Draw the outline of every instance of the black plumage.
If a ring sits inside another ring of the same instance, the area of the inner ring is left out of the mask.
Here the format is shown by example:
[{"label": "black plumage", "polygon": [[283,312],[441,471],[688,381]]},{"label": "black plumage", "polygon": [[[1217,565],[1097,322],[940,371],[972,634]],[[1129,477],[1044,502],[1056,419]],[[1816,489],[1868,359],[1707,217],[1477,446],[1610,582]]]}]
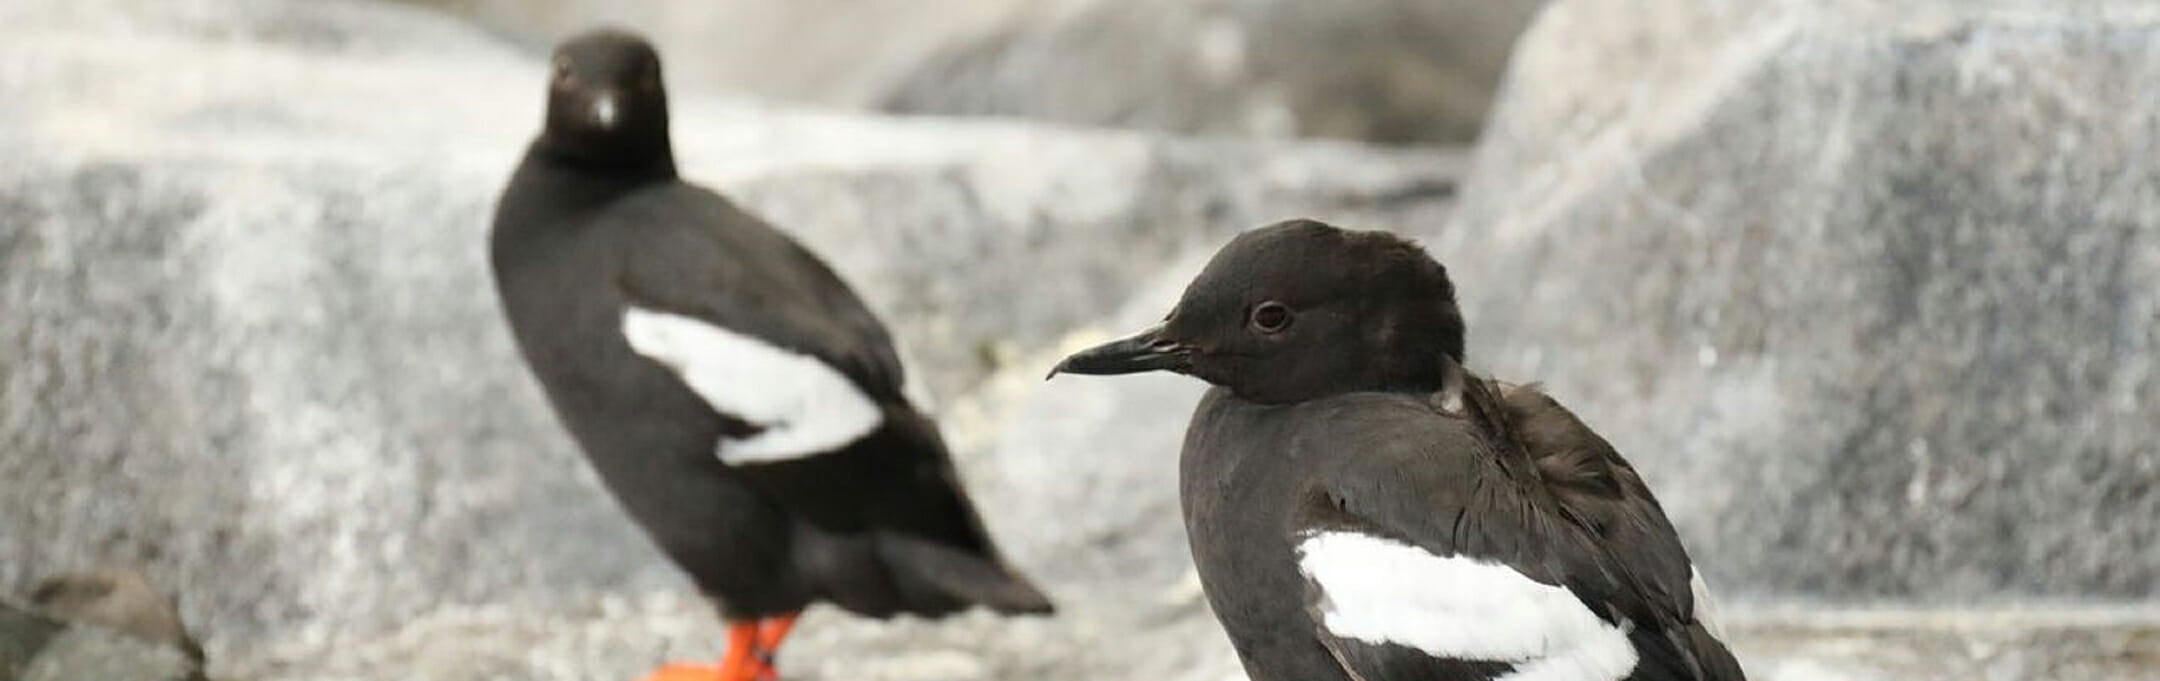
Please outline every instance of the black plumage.
[{"label": "black plumage", "polygon": [[[1193,282],[1161,326],[1069,356],[1054,372],[1105,374],[1168,369],[1213,383],[1194,414],[1184,445],[1180,492],[1191,546],[1208,598],[1255,681],[1523,679],[1739,680],[1743,672],[1700,612],[1693,566],[1660,506],[1631,466],[1603,439],[1545,393],[1477,376],[1462,365],[1464,326],[1446,270],[1416,245],[1382,232],[1355,232],[1301,219],[1246,232],[1227,245]],[[1480,608],[1544,618],[1493,624],[1460,614]]]},{"label": "black plumage", "polygon": [[[1009,614],[1049,612],[1049,600],[1003,562],[958,481],[935,424],[904,397],[905,374],[885,326],[828,266],[778,230],[714,192],[679,179],[672,152],[658,56],[643,39],[623,31],[601,30],[568,41],[556,52],[545,128],[531,146],[499,201],[491,238],[491,261],[504,308],[520,349],[555,409],[617,500],[733,622],[787,616],[818,600],[875,618],[905,613],[935,617],[978,605]],[[643,352],[626,338],[626,313],[646,311],[754,339],[759,352],[806,356],[836,372],[874,408],[874,427],[826,450],[736,464],[723,463],[729,442],[787,426],[716,409],[714,396],[751,398],[800,387],[747,382],[695,387],[684,378],[698,368]]]}]

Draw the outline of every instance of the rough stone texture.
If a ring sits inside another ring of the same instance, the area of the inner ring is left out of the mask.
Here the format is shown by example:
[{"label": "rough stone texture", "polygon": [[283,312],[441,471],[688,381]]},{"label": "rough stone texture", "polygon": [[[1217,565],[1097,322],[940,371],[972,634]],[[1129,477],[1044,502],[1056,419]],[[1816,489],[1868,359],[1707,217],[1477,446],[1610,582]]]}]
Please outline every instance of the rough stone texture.
[{"label": "rough stone texture", "polygon": [[66,628],[64,624],[41,615],[30,609],[0,601],[0,679],[17,679],[53,638]]},{"label": "rough stone texture", "polygon": [[1196,133],[1273,137],[1293,135],[1404,143],[1465,142],[1476,137],[1515,38],[1535,14],[1543,0],[1354,0],[1330,2],[1283,0],[1096,0],[1077,3],[1051,3],[1015,17],[979,39],[950,46],[909,73],[884,99],[887,109],[911,113],[1017,116],[1067,122]]},{"label": "rough stone texture", "polygon": [[95,626],[66,624],[11,602],[0,599],[0,681],[200,681],[199,669],[180,650],[147,642],[134,637]]},{"label": "rough stone texture", "polygon": [[[540,116],[544,54],[516,49],[423,10],[342,2],[41,0],[0,4],[0,405],[0,589],[18,590],[42,574],[101,564],[141,564],[158,583],[171,585],[217,676],[239,678],[627,678],[668,656],[713,657],[720,639],[710,613],[602,495],[543,406],[505,336],[481,255],[491,202]],[[1237,229],[1290,213],[1410,230],[1443,219],[1459,159],[1446,153],[1379,151],[1338,144],[1231,144],[1025,126],[891,121],[775,110],[688,96],[679,99],[677,136],[687,169],[787,226],[856,282],[915,352],[934,392],[950,402],[955,440],[985,442],[1002,406],[955,399],[999,370],[1040,377],[1034,354]],[[1137,441],[1129,459],[1067,457],[1065,471],[1120,465],[1149,488],[1098,487],[1085,498],[1015,488],[985,493],[994,530],[1068,608],[1057,620],[877,624],[819,611],[789,650],[788,665],[830,678],[1218,678],[1233,667],[1188,583],[1174,515],[1164,515],[1171,463]],[[1127,529],[1082,538],[1012,520],[1084,513],[1112,518],[1089,526]],[[970,444],[961,463],[968,476],[1002,476],[999,450]]]},{"label": "rough stone texture", "polygon": [[970,40],[1031,7],[1071,0],[635,0],[401,0],[413,4],[439,7],[476,20],[493,32],[533,50],[544,51],[561,38],[602,22],[632,27],[650,35],[676,58],[668,66],[671,82],[677,87],[854,108],[867,107],[908,72],[950,45]]},{"label": "rough stone texture", "polygon": [[182,651],[198,666],[202,660],[200,647],[188,633],[172,598],[135,569],[107,569],[47,576],[29,591],[29,601],[49,615],[68,622],[98,626]]},{"label": "rough stone texture", "polygon": [[1458,213],[1433,247],[1456,273],[1472,326],[1472,362],[1508,378],[1543,381],[1643,468],[1711,576],[1741,593],[1952,602],[2061,597],[2153,598],[2160,590],[2160,211],[2160,118],[2146,95],[2160,78],[2160,9],[2143,2],[2079,2],[1568,0],[1552,7],[1525,38]]},{"label": "rough stone texture", "polygon": [[927,114],[1018,117],[1080,125],[1251,137],[1305,136],[1390,142],[1463,142],[1473,138],[1488,109],[1510,48],[1544,0],[809,0],[409,0],[458,11],[536,50],[596,23],[618,23],[645,31],[679,58],[669,65],[674,83],[713,91],[845,107]]},{"label": "rough stone texture", "polygon": [[2160,678],[2160,620],[2151,609],[2071,608],[2057,610],[1937,611],[1767,611],[1729,624],[1728,629],[1747,660],[1752,681],[1887,681],[1911,679],[2014,681],[2049,679],[2088,681],[2152,681]]}]

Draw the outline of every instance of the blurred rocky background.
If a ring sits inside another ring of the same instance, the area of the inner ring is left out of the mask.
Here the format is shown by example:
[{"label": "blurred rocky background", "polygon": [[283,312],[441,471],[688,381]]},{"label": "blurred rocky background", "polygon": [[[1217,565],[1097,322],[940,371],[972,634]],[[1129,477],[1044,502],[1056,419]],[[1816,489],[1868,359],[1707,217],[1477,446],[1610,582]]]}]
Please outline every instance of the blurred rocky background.
[{"label": "blurred rocky background", "polygon": [[[992,529],[1065,607],[1057,619],[875,623],[815,610],[781,661],[798,678],[931,681],[1133,678],[1227,681],[1240,675],[1191,578],[1173,499],[1176,442],[1199,386],[1176,378],[1039,381],[1056,352],[1158,316],[1203,257],[1234,231],[1295,215],[1419,235],[1454,271],[1472,324],[1472,363],[1510,379],[1541,380],[1619,446],[1651,480],[1717,591],[1741,658],[1757,679],[2160,679],[2160,388],[2160,113],[2160,7],[2135,0],[1558,0],[1554,2],[1205,0],[741,0],[713,1],[13,0],[0,6],[0,593],[0,678],[186,678],[188,641],[200,641],[210,679],[629,679],[662,659],[718,655],[718,622],[595,486],[510,349],[485,271],[483,239],[494,196],[538,122],[547,45],[598,19],[650,32],[667,57],[685,172],[743,200],[825,254],[892,323],[929,381]],[[52,575],[126,565],[177,605],[179,639],[129,633],[155,606],[115,619],[39,587]],[[127,671],[64,665],[132,658],[76,651],[121,645],[147,658]]]},{"label": "blurred rocky background", "polygon": [[536,51],[598,20],[634,26],[668,46],[674,82],[786,101],[902,113],[1010,117],[1083,125],[1248,138],[1321,137],[1391,143],[1464,143],[1473,139],[1493,98],[1512,45],[1542,4],[1541,0],[815,0],[728,0],[720,3],[653,0],[409,0],[471,17],[507,39]]}]

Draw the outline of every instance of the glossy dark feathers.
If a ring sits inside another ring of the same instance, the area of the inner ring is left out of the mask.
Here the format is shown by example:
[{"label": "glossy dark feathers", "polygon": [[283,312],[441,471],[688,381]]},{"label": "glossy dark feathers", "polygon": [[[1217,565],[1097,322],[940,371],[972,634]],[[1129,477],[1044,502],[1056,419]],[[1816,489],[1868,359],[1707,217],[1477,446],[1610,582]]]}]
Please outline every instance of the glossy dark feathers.
[{"label": "glossy dark feathers", "polygon": [[[1414,244],[1388,233],[1347,231],[1309,220],[1293,220],[1242,233],[1221,250],[1190,285],[1166,322],[1167,335],[1196,349],[1189,373],[1257,402],[1279,404],[1353,391],[1430,391],[1439,388],[1441,357],[1463,357],[1463,320],[1444,269]],[[1281,332],[1264,336],[1248,333],[1248,313],[1262,302],[1280,302],[1293,311],[1293,320]]]},{"label": "glossy dark feathers", "polygon": [[[1298,571],[1293,545],[1318,531],[1342,531],[1404,543],[1437,557],[1461,556],[1503,564],[1538,583],[1566,588],[1596,617],[1625,633],[1639,658],[1626,679],[1736,681],[1744,677],[1729,652],[1696,617],[1690,558],[1649,488],[1611,445],[1556,401],[1532,387],[1507,385],[1475,374],[1463,366],[1463,321],[1444,268],[1414,244],[1385,233],[1348,231],[1301,219],[1254,230],[1235,238],[1202,270],[1150,342],[1184,352],[1173,369],[1215,384],[1196,411],[1183,448],[1181,495],[1194,554],[1210,601],[1256,681],[1489,679],[1512,671],[1510,663],[1444,658],[1406,647],[1335,636],[1320,624],[1324,595]],[[1115,354],[1081,352],[1087,373],[1118,373]],[[1291,322],[1257,318],[1253,311],[1270,302],[1288,306]],[[1164,364],[1160,355],[1134,356],[1139,371]]]},{"label": "glossy dark feathers", "polygon": [[[830,268],[787,236],[716,193],[678,180],[667,140],[665,92],[658,85],[659,62],[648,45],[627,32],[601,31],[572,40],[557,51],[546,123],[500,200],[491,239],[491,264],[517,343],[556,411],[617,499],[673,560],[732,617],[777,616],[823,599],[864,615],[941,615],[980,605],[1002,612],[1048,612],[1049,599],[1004,564],[961,486],[935,425],[904,398],[905,375],[885,326]],[[815,358],[836,369],[880,407],[884,418],[873,432],[835,451],[773,463],[730,467],[714,456],[720,438],[753,435],[760,426],[716,411],[667,367],[634,352],[623,335],[623,313],[631,306],[690,317]]]}]

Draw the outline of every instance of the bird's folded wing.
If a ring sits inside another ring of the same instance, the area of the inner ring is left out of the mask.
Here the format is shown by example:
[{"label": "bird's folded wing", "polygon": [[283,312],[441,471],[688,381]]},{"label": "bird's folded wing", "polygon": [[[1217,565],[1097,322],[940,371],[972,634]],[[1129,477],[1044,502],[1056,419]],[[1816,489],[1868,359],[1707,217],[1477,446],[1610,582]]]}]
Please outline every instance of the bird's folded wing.
[{"label": "bird's folded wing", "polygon": [[620,262],[617,281],[626,304],[621,321],[623,334],[635,351],[669,368],[715,410],[756,427],[757,433],[715,444],[721,458],[732,463],[770,462],[821,453],[847,444],[873,431],[884,419],[882,403],[904,400],[904,373],[883,327],[826,267],[774,232],[763,259],[751,260],[719,250],[725,247],[696,230],[645,227],[648,238],[633,241]]},{"label": "bird's folded wing", "polygon": [[868,434],[882,422],[881,408],[844,375],[821,360],[702,319],[633,305],[624,312],[622,332],[633,350],[669,368],[715,410],[759,427],[750,436],[714,443],[721,459],[734,464],[787,460],[832,451]]},{"label": "bird's folded wing", "polygon": [[[1448,429],[1412,427],[1385,441],[1364,440],[1372,451],[1334,457],[1338,464],[1308,491],[1289,531],[1308,590],[1307,601],[1319,638],[1352,677],[1367,681],[1444,678],[1635,680],[1724,679],[1701,671],[1671,604],[1649,603],[1643,588],[1589,536],[1487,462],[1490,452],[1472,438]],[[1313,437],[1308,442],[1348,442],[1342,437]]]},{"label": "bird's folded wing", "polygon": [[[888,330],[853,290],[814,254],[757,218],[710,192],[696,189],[705,201],[676,203],[693,205],[696,215],[670,215],[667,211],[690,211],[674,205],[649,215],[631,211],[623,220],[639,223],[624,229],[640,229],[640,238],[629,240],[619,263],[619,284],[632,304],[700,319],[818,359],[846,376],[874,399],[904,399],[906,373]],[[732,237],[723,241],[713,231],[715,223],[731,224]]]},{"label": "bird's folded wing", "polygon": [[1673,645],[1688,652],[1704,679],[1742,679],[1743,673],[1725,645],[1710,614],[1711,599],[1678,534],[1646,482],[1614,447],[1557,401],[1534,386],[1497,385],[1498,389],[1485,396],[1503,403],[1523,449],[1569,527],[1590,539],[1599,570],[1619,576],[1613,587],[1628,595],[1621,599],[1641,604],[1632,618],[1665,623]]}]

